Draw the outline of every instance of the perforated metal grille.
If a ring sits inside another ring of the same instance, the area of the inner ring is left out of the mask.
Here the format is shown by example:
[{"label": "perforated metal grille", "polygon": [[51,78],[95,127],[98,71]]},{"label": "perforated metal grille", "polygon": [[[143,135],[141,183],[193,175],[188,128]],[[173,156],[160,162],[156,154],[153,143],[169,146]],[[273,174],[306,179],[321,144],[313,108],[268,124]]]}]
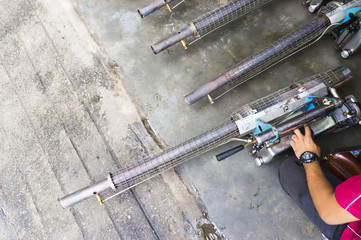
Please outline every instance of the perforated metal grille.
[{"label": "perforated metal grille", "polygon": [[321,7],[319,11],[319,13],[322,13],[326,15],[326,14],[331,12],[336,9],[336,8],[340,6],[340,3],[338,2],[330,2],[330,3],[326,5]]},{"label": "perforated metal grille", "polygon": [[194,21],[193,23],[195,27],[196,31],[195,37],[201,37],[223,26],[228,23],[229,23],[238,18],[254,10],[271,1],[272,0],[237,0],[232,2],[209,13],[208,13]]},{"label": "perforated metal grille", "polygon": [[260,52],[246,59],[239,64],[223,74],[226,78],[230,88],[246,81],[282,60],[318,38],[321,36],[330,25],[329,19],[322,14],[317,17],[309,23],[282,38]]},{"label": "perforated metal grille", "polygon": [[[240,118],[244,118],[257,112],[263,111],[285,100],[288,100],[295,96],[296,96],[300,93],[298,91],[301,86],[304,91],[310,89],[322,83],[328,88],[343,82],[344,81],[349,78],[349,70],[342,67],[335,71],[329,70],[322,73],[317,74],[305,79],[298,81],[294,84],[286,88],[281,89],[274,93],[259,99],[246,105],[241,107],[235,111],[232,115],[232,119],[237,120]],[[346,71],[343,74],[342,71]]]},{"label": "perforated metal grille", "polygon": [[227,142],[231,139],[239,136],[237,125],[232,121],[228,121],[228,122],[219,127],[212,130],[166,151],[159,155],[148,159],[141,163],[131,168],[121,170],[118,174],[113,174],[113,181],[119,190],[127,189],[161,173],[205,152]]}]

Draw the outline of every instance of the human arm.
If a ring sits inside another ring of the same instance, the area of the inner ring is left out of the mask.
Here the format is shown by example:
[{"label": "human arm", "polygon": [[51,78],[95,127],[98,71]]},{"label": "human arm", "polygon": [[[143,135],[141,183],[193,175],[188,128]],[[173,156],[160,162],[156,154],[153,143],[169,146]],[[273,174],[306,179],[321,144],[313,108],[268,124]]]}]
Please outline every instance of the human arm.
[{"label": "human arm", "polygon": [[[318,213],[322,220],[328,224],[333,225],[341,224],[345,223],[359,220],[350,213],[340,206],[337,201],[335,195],[334,188],[327,179],[324,174],[322,170],[318,161],[303,164],[306,173],[306,177],[308,186],[311,196],[313,202],[316,208]],[[305,124],[305,136],[297,129],[293,132],[295,133],[292,137],[291,145],[294,151],[297,158],[300,158],[301,154],[306,151],[314,152],[318,156],[320,156],[320,148],[316,145],[312,139],[311,132],[308,126]]]}]

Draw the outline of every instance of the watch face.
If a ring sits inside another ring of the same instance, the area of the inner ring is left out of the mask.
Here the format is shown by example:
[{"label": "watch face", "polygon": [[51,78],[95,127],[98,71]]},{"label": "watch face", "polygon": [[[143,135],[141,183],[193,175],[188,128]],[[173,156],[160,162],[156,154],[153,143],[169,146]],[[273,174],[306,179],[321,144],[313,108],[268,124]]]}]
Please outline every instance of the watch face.
[{"label": "watch face", "polygon": [[301,162],[304,163],[309,163],[314,161],[318,159],[318,156],[315,154],[311,152],[307,151],[303,153],[302,153],[300,157]]},{"label": "watch face", "polygon": [[309,159],[313,157],[313,153],[309,152],[305,152],[303,155],[303,159],[306,159],[304,160]]}]

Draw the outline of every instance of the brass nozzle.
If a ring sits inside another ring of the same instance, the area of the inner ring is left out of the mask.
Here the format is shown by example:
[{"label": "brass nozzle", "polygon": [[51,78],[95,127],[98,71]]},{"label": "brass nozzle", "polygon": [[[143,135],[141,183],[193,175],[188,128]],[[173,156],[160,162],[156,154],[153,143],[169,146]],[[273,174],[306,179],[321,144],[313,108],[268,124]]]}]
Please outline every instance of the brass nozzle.
[{"label": "brass nozzle", "polygon": [[256,143],[258,141],[254,140],[244,145],[244,147],[247,147],[251,145]]},{"label": "brass nozzle", "polygon": [[182,46],[183,44],[184,49],[187,49],[188,47],[185,41],[183,40],[181,40]]},{"label": "brass nozzle", "polygon": [[101,206],[102,204],[103,206],[103,202],[101,197],[98,193],[96,196],[97,200]]},{"label": "brass nozzle", "polygon": [[169,12],[172,13],[172,9],[169,4],[166,4],[166,6]]},{"label": "brass nozzle", "polygon": [[211,96],[209,95],[207,95],[208,99],[211,104],[214,104],[214,102]]}]

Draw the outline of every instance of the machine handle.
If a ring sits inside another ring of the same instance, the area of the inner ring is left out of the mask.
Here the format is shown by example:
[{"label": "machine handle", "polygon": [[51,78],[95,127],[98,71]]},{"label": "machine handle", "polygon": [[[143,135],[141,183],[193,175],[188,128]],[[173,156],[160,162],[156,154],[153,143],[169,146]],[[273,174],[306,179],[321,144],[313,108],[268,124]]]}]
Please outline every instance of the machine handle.
[{"label": "machine handle", "polygon": [[216,156],[217,160],[220,161],[224,160],[224,159],[229,157],[240,151],[244,149],[244,145],[240,145],[238,146],[233,148],[217,155]]}]

